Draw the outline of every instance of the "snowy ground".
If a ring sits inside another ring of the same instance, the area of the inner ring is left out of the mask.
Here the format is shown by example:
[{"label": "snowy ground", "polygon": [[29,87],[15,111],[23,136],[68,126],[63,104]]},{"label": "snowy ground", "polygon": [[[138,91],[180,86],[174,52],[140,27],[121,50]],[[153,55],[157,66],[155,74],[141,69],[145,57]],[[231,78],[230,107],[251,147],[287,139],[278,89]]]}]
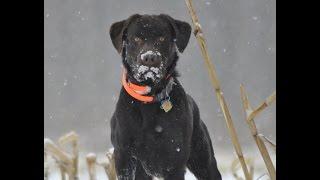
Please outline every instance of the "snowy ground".
[{"label": "snowy ground", "polygon": [[[232,162],[236,156],[233,152],[226,152],[216,151],[216,156],[218,163],[220,172],[221,172],[223,180],[233,180],[235,179],[231,171],[231,166]],[[253,149],[245,153],[245,157],[249,157],[254,159],[254,164],[255,170],[254,175],[254,179],[265,180],[269,179],[268,176],[259,177],[267,172],[266,168],[260,155],[257,149]],[[79,161],[79,176],[80,180],[89,180],[89,178],[85,161],[85,154],[81,154]],[[59,180],[61,179],[59,170],[58,170],[57,166],[51,158],[49,160],[50,171],[49,180]],[[97,166],[97,180],[106,180],[108,179],[102,167]],[[190,171],[187,171],[185,177],[186,180],[197,180]],[[274,165],[276,162],[275,152],[270,151]],[[99,161],[104,158],[104,153],[99,153],[97,156],[97,160]],[[241,170],[239,170],[239,175],[243,176]]]}]

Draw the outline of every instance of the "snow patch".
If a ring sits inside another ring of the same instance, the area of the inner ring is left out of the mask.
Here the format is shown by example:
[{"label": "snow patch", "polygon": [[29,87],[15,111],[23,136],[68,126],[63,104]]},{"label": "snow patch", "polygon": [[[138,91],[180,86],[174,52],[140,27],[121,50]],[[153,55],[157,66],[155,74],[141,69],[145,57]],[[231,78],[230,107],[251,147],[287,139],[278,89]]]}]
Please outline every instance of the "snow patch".
[{"label": "snow patch", "polygon": [[150,175],[150,174],[148,175],[152,176],[152,180],[164,180],[164,178]]},{"label": "snow patch", "polygon": [[138,73],[141,73],[139,74],[144,73],[148,70],[149,70],[149,67],[142,65],[141,66],[140,65],[138,69]]},{"label": "snow patch", "polygon": [[50,144],[54,144],[53,141],[48,138],[44,138],[44,146],[46,146]]},{"label": "snow patch", "polygon": [[113,154],[114,152],[114,148],[110,148],[108,149],[108,153],[109,153]]},{"label": "snow patch", "polygon": [[144,78],[147,79],[149,78],[153,80],[154,82],[155,78],[153,72],[146,72],[148,73],[144,74]]},{"label": "snow patch", "polygon": [[86,158],[92,159],[96,159],[96,154],[92,153],[88,153],[90,154],[87,154]]},{"label": "snow patch", "polygon": [[156,74],[160,73],[159,72],[159,68],[155,67],[151,67],[150,70],[154,72]]},{"label": "snow patch", "polygon": [[146,53],[141,54],[141,59],[144,59],[145,56],[150,55],[156,55],[161,56],[161,53],[157,51],[153,51],[149,50],[149,51],[144,52]]},{"label": "snow patch", "polygon": [[153,80],[154,82],[156,78],[160,78],[160,71],[163,66],[163,64],[160,64],[162,65],[158,68],[159,67],[150,67],[142,65],[135,68],[137,68],[137,73],[134,74],[134,77],[137,81],[141,82],[142,81],[141,77],[143,74],[143,77],[145,80],[149,78]]}]

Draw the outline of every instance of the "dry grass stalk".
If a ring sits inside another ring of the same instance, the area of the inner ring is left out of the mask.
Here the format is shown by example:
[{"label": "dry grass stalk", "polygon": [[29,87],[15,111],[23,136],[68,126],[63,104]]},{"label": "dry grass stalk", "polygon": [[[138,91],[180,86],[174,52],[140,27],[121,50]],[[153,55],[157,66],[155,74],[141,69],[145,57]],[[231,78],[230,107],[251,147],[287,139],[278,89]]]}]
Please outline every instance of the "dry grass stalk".
[{"label": "dry grass stalk", "polygon": [[257,136],[262,140],[265,142],[266,142],[272,147],[275,152],[276,150],[276,144],[274,143],[269,139],[262,134],[258,134]]},{"label": "dry grass stalk", "polygon": [[72,159],[70,155],[65,152],[59,147],[53,143],[50,139],[45,139],[44,142],[44,149],[46,153],[51,155],[56,161],[59,167],[61,174],[61,179],[64,180],[65,178],[65,173],[68,172],[72,172],[73,167],[72,166]]},{"label": "dry grass stalk", "polygon": [[[238,173],[239,167],[240,169],[239,163],[239,159],[234,159],[231,165],[231,171],[233,175],[236,180],[242,180],[244,179],[240,177]],[[254,166],[253,159],[249,158],[245,159],[246,164],[250,167],[250,171],[249,172],[251,177],[255,176],[254,175]]]},{"label": "dry grass stalk", "polygon": [[[78,141],[78,136],[75,132],[71,132],[59,138],[58,145],[57,145],[51,140],[46,138],[44,141],[45,159],[45,163],[47,162],[47,155],[49,154],[55,159],[57,164],[59,167],[61,174],[61,179],[64,180],[66,179],[66,174],[68,174],[69,180],[78,180],[78,158],[79,154]],[[109,180],[117,180],[113,153],[113,149],[110,149],[107,153],[107,158],[105,162],[101,163],[96,163],[96,155],[92,153],[88,154],[86,158],[90,176],[90,180],[96,180],[96,165],[99,165],[103,167],[107,175]],[[72,147],[72,155],[71,155],[63,150],[63,146],[70,143],[71,143]],[[45,172],[47,166],[45,165]]]},{"label": "dry grass stalk", "polygon": [[63,146],[71,142],[78,142],[78,135],[74,132],[72,131],[68,133],[59,138],[58,143],[60,146]]},{"label": "dry grass stalk", "polygon": [[276,92],[274,91],[269,97],[254,110],[249,114],[247,119],[250,120],[252,120],[254,118],[267,107],[270,106],[271,103],[275,101],[276,97]]},{"label": "dry grass stalk", "polygon": [[104,169],[107,175],[109,180],[117,180],[117,177],[115,167],[114,157],[113,153],[113,149],[111,149],[107,152],[106,156],[108,161],[103,161],[102,163],[98,163],[98,165],[102,166]]},{"label": "dry grass stalk", "polygon": [[[271,160],[270,156],[266,147],[263,140],[262,140],[261,136],[258,136],[258,134],[256,126],[254,121],[253,118],[249,119],[250,114],[247,112],[254,112],[248,100],[248,97],[245,91],[243,86],[241,84],[240,89],[241,93],[241,97],[243,104],[245,115],[246,120],[251,131],[251,133],[255,141],[262,156],[265,163],[271,179],[274,180],[276,179],[276,172],[273,164]],[[272,102],[274,101],[275,97],[275,93],[274,93],[270,96],[269,100],[266,101],[267,106]]]},{"label": "dry grass stalk", "polygon": [[58,163],[61,175],[61,180],[65,180],[66,178],[66,170],[63,166],[62,164]]},{"label": "dry grass stalk", "polygon": [[197,40],[201,50],[202,55],[205,61],[207,69],[208,69],[210,80],[211,78],[211,84],[212,84],[220,106],[222,110],[231,138],[233,144],[241,165],[242,169],[247,180],[251,180],[252,178],[250,175],[244,159],[242,151],[233,123],[231,116],[223,95],[216,73],[214,65],[211,62],[210,56],[209,56],[207,48],[206,43],[201,26],[192,4],[192,0],[185,0],[189,13],[191,16],[194,27],[194,34]]},{"label": "dry grass stalk", "polygon": [[89,153],[86,158],[87,158],[87,163],[89,171],[90,180],[96,180],[96,176],[95,171],[96,173],[96,169],[95,165],[99,165],[99,166],[103,167],[109,180],[117,180],[114,158],[113,153],[113,148],[109,150],[106,155],[107,159],[105,159],[101,162],[97,162],[96,157],[97,156],[93,153]]},{"label": "dry grass stalk", "polygon": [[[78,178],[78,158],[79,154],[78,143],[78,136],[76,133],[72,132],[61,137],[58,142],[59,145],[54,144],[50,139],[45,139],[44,146],[45,152],[50,154],[56,161],[59,166],[61,173],[61,178],[65,180],[65,175],[67,172],[69,179],[70,180],[77,180]],[[72,146],[72,154],[70,154],[64,151],[62,146],[66,144],[71,142]]]},{"label": "dry grass stalk", "polygon": [[61,147],[69,143],[71,143],[72,147],[72,162],[73,170],[71,175],[72,177],[72,179],[79,179],[78,176],[78,166],[79,152],[78,139],[79,139],[78,135],[74,132],[73,131],[59,138],[58,142]]},{"label": "dry grass stalk", "polygon": [[89,153],[86,157],[87,167],[88,165],[89,179],[92,180],[97,180],[96,173],[96,155],[93,153]]},{"label": "dry grass stalk", "polygon": [[59,147],[53,143],[50,139],[45,139],[44,142],[44,148],[46,152],[50,154],[56,159],[64,163],[65,164],[72,164],[72,159],[70,155],[65,152]]}]

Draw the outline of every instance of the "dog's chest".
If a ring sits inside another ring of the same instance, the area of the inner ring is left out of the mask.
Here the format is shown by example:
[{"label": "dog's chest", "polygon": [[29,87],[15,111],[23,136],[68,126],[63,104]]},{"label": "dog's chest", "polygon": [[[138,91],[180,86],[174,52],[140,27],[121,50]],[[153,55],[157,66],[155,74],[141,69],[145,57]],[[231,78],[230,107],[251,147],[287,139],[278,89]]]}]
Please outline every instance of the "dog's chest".
[{"label": "dog's chest", "polygon": [[175,142],[179,142],[183,141],[185,132],[186,131],[185,127],[188,122],[186,115],[179,113],[179,107],[173,107],[171,111],[165,113],[159,106],[154,108],[149,108],[141,109],[141,114],[139,122],[140,122],[140,126],[137,126],[136,132],[137,134],[137,140],[140,144],[149,145],[154,148],[166,146],[171,146]]},{"label": "dog's chest", "polygon": [[166,112],[160,107],[161,103],[145,104],[127,99],[124,100],[117,112],[117,126],[114,127],[121,129],[120,131],[113,130],[116,132],[123,132],[121,133],[115,133],[115,138],[122,148],[126,148],[130,152],[132,156],[138,159],[147,173],[154,176],[159,177],[171,171],[178,165],[185,164],[188,159],[188,157],[190,150],[190,140],[191,142],[193,116],[190,108],[187,103],[186,99],[182,92],[174,90],[171,96],[172,107],[170,111]]},{"label": "dog's chest", "polygon": [[162,171],[169,171],[175,164],[180,162],[186,159],[189,149],[188,150],[189,145],[191,126],[191,117],[186,109],[182,109],[178,106],[173,106],[172,110],[168,112],[165,112],[161,109],[157,109],[149,107],[141,110],[142,115],[140,120],[141,124],[136,130],[134,145],[134,154],[142,163],[145,170],[151,174],[160,174],[165,173]]}]

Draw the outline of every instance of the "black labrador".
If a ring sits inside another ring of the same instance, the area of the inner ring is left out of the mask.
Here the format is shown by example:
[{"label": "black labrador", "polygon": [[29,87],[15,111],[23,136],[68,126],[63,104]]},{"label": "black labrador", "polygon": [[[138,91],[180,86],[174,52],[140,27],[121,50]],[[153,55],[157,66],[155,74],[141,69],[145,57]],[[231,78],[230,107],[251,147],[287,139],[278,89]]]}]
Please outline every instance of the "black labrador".
[{"label": "black labrador", "polygon": [[129,180],[133,179],[146,180],[156,177],[168,180],[183,180],[186,167],[200,180],[221,180],[221,175],[218,169],[210,137],[206,126],[200,118],[198,107],[192,98],[186,93],[177,79],[178,74],[175,69],[179,54],[183,52],[187,45],[191,34],[191,28],[188,23],[174,19],[167,15],[141,15],[135,14],[125,20],[111,24],[110,35],[113,45],[122,57],[124,72],[122,81],[123,85],[111,122],[111,140],[114,147],[114,151],[116,172],[119,180]]}]

